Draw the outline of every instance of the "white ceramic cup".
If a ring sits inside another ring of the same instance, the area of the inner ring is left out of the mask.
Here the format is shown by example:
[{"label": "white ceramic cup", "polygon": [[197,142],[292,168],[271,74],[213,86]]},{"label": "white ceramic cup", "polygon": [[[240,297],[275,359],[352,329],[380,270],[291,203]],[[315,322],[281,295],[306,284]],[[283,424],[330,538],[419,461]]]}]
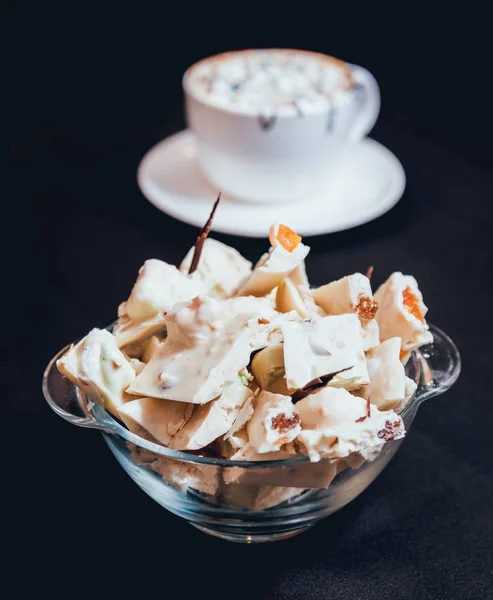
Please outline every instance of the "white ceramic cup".
[{"label": "white ceramic cup", "polygon": [[230,106],[218,106],[198,91],[191,81],[191,73],[201,63],[236,54],[235,52],[208,58],[190,67],[183,78],[188,124],[196,136],[199,164],[206,178],[219,190],[238,199],[249,202],[291,202],[306,199],[320,191],[327,184],[340,156],[347,145],[359,141],[369,133],[376,121],[380,108],[380,94],[376,79],[366,69],[314,53],[293,50],[289,52],[313,55],[335,62],[347,69],[349,85],[338,94],[338,102],[322,109],[304,114],[281,114],[267,119],[256,112],[246,112]]}]

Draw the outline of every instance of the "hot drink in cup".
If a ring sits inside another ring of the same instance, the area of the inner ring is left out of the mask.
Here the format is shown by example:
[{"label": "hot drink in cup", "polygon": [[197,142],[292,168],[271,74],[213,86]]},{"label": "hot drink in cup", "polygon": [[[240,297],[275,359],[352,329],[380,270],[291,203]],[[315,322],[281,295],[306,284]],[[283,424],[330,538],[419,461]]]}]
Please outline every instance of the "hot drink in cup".
[{"label": "hot drink in cup", "polygon": [[219,189],[239,199],[252,202],[283,202],[307,199],[326,184],[344,146],[359,140],[368,133],[377,118],[380,104],[378,87],[372,75],[364,69],[325,55],[298,50],[271,49],[230,52],[202,60],[191,67],[185,74],[183,82],[185,91],[188,121],[197,138],[199,164],[206,177]]}]

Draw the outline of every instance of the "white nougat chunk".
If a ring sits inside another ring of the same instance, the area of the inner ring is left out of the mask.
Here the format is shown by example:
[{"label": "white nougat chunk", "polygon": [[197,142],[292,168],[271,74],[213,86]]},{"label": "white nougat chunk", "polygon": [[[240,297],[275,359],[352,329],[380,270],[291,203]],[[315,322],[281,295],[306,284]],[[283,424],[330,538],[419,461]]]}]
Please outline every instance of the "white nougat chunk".
[{"label": "white nougat chunk", "polygon": [[[242,282],[250,275],[252,268],[252,263],[244,258],[237,250],[214,239],[208,237],[203,246],[197,270],[205,285],[205,293],[215,297],[230,297],[236,292]],[[180,272],[187,274],[191,264],[195,248],[193,246],[186,255],[179,268]]]},{"label": "white nougat chunk", "polygon": [[156,352],[162,348],[166,340],[160,340],[157,336],[153,336],[147,341],[142,357],[142,361],[147,364],[152,358]]},{"label": "white nougat chunk", "polygon": [[173,437],[185,424],[192,414],[193,405],[155,398],[146,397],[130,401],[119,407],[118,412],[121,418],[130,430],[135,432],[135,424],[143,428],[147,431],[158,441],[164,445],[168,446]]},{"label": "white nougat chunk", "polygon": [[274,452],[279,450],[281,446],[294,440],[300,431],[300,421],[298,412],[290,397],[265,391],[261,391],[254,400],[254,414],[248,422],[247,427],[249,442],[256,452],[261,453]]},{"label": "white nougat chunk", "polygon": [[243,405],[253,394],[251,390],[237,381],[226,384],[220,397],[204,406],[197,406],[191,418],[179,432],[175,435],[170,444],[170,448],[181,450],[197,450],[209,444],[229,430]]},{"label": "white nougat chunk", "polygon": [[287,313],[294,310],[299,314],[301,318],[305,319],[311,316],[299,291],[290,279],[286,278],[278,285],[276,296],[276,310],[282,313]]},{"label": "white nougat chunk", "polygon": [[359,354],[362,349],[362,343],[361,326],[358,318],[354,313],[320,318],[310,321],[285,323],[281,326],[284,339],[284,358],[287,386],[291,389],[298,389],[302,388],[315,379],[353,367],[357,364]]},{"label": "white nougat chunk", "polygon": [[367,365],[367,361],[364,352],[360,351],[356,356],[356,364],[351,368],[342,371],[336,374],[328,383],[328,386],[344,388],[348,390],[352,390],[357,389],[369,383],[370,379]]},{"label": "white nougat chunk", "polygon": [[401,337],[401,348],[404,352],[414,350],[423,345],[433,341],[433,337],[425,320],[427,309],[423,301],[422,295],[414,277],[404,275],[400,272],[395,272],[378,289],[375,294],[375,299],[379,302],[376,317],[380,330],[380,339],[384,341],[390,338]]},{"label": "white nougat chunk", "polygon": [[351,313],[356,313],[362,322],[363,350],[366,351],[378,345],[379,341],[379,334],[378,325],[373,317],[376,309],[371,288],[370,281],[367,276],[356,273],[312,290],[312,295],[316,303],[329,315],[335,315]]},{"label": "white nougat chunk", "polygon": [[314,463],[323,457],[332,458],[342,458],[359,451],[363,456],[375,456],[386,442],[404,437],[405,431],[402,419],[393,411],[380,411],[364,399],[352,395],[346,390],[327,387],[298,401],[297,406],[301,419],[302,430],[297,439],[298,444]]},{"label": "white nougat chunk", "polygon": [[128,389],[129,394],[142,394],[196,404],[205,404],[220,395],[226,382],[248,365],[252,349],[250,343],[248,330],[244,329],[235,336],[230,331],[219,344],[216,340],[209,340],[193,346],[188,346],[168,340],[161,351],[154,356],[143,371]]},{"label": "white nougat chunk", "polygon": [[165,317],[168,335],[167,341],[179,341],[189,345],[199,344],[203,341],[212,340],[222,340],[226,331],[240,333],[242,329],[246,327],[250,320],[259,319],[267,335],[276,319],[282,317],[273,308],[269,300],[265,298],[247,297],[237,297],[229,299],[219,299],[203,296],[185,304],[179,305]]},{"label": "white nougat chunk", "polygon": [[263,299],[237,298],[225,300],[217,300],[206,297],[199,297],[186,304],[180,305],[165,318],[169,336],[162,348],[156,353],[143,371],[128,389],[128,393],[169,399],[197,404],[204,404],[218,397],[222,392],[225,383],[237,379],[238,373],[248,365],[251,352],[257,348],[258,337],[262,340],[267,338],[269,323],[263,325],[260,307],[264,307]]},{"label": "white nougat chunk", "polygon": [[132,462],[148,467],[160,475],[161,475],[167,486],[173,486],[185,493],[190,489],[195,490],[208,495],[214,496],[218,490],[220,481],[219,476],[220,469],[214,465],[190,463],[161,456],[132,444],[130,444]]},{"label": "white nougat chunk", "polygon": [[[263,461],[274,461],[292,458],[296,454],[289,449],[288,451],[282,450],[277,450],[261,453],[258,452],[252,444],[249,442],[240,448],[240,450],[231,456],[231,460],[236,461],[250,461],[254,462]],[[235,473],[234,476],[228,477],[226,479],[228,483],[238,479],[238,473]],[[233,473],[228,469],[229,472]]]},{"label": "white nougat chunk", "polygon": [[232,451],[229,455],[229,458],[234,452],[234,451],[244,447],[248,442],[248,434],[245,426],[233,434],[226,438],[226,436],[223,437],[224,442],[229,442]]},{"label": "white nougat chunk", "polygon": [[304,490],[296,487],[292,487],[270,486],[266,485],[261,487],[255,499],[253,510],[258,511],[266,510],[283,503],[292,500],[303,493]]},{"label": "white nougat chunk", "polygon": [[182,273],[175,267],[157,259],[148,259],[140,269],[138,278],[126,303],[126,312],[129,318],[134,321],[146,320],[156,316],[160,312],[168,312],[177,303],[187,301],[204,292],[205,287],[199,276],[195,274],[189,276]]},{"label": "white nougat chunk", "polygon": [[[309,488],[316,488],[323,489],[329,486],[336,474],[336,465],[332,462],[325,461],[312,464],[302,463],[279,466],[244,469],[240,467],[236,467],[226,470],[224,479],[227,484],[238,483],[249,485],[272,485],[286,487]],[[292,444],[283,446],[281,450],[262,454],[255,451],[250,443],[246,443],[235,453],[231,456],[232,460],[253,462],[287,460],[294,458],[297,454]]]},{"label": "white nougat chunk", "polygon": [[305,259],[299,263],[299,265],[290,273],[289,278],[296,287],[302,287],[308,290],[310,286],[306,270]]},{"label": "white nougat chunk", "polygon": [[321,306],[328,315],[336,315],[356,312],[360,318],[369,320],[373,317],[367,312],[371,307],[373,296],[369,279],[360,273],[356,273],[337,280],[313,290],[313,296],[317,304]]},{"label": "white nougat chunk", "polygon": [[303,321],[296,311],[292,311],[288,313],[278,313],[270,319],[270,322],[264,327],[267,334],[264,344],[259,343],[258,348],[261,348],[265,346],[283,343],[283,336],[281,327],[283,323],[295,321],[298,322]]},{"label": "white nougat chunk", "polygon": [[143,321],[134,321],[125,314],[120,316],[113,329],[113,335],[115,336],[116,342],[119,348],[125,348],[130,345],[142,342],[165,327],[165,313],[161,312],[153,317]]},{"label": "white nougat chunk", "polygon": [[247,295],[260,296],[265,296],[288,276],[305,258],[309,251],[309,247],[301,243],[291,252],[280,246],[270,249],[270,251],[262,256],[250,275],[238,291],[238,295],[243,296]]},{"label": "white nougat chunk", "polygon": [[122,348],[145,340],[165,327],[165,315],[176,303],[187,301],[201,293],[205,288],[200,276],[195,274],[188,276],[181,273],[175,267],[157,259],[151,259],[146,261],[139,271],[139,275],[128,300],[120,305],[118,311],[119,318],[113,330],[118,346]]},{"label": "white nougat chunk", "polygon": [[253,402],[253,393],[246,400],[241,407],[236,416],[230,428],[224,436],[224,440],[228,440],[237,434],[240,430],[244,430],[246,433],[246,429],[243,429],[247,422],[250,420],[254,413]]},{"label": "white nougat chunk", "polygon": [[134,370],[135,374],[137,375],[141,373],[145,366],[145,363],[138,359],[138,358],[126,356],[127,360]]},{"label": "white nougat chunk", "polygon": [[315,301],[311,289],[301,286],[298,289],[298,290],[303,300],[304,305],[307,311],[310,318],[314,318],[327,316],[323,308],[318,305]]},{"label": "white nougat chunk", "polygon": [[368,321],[361,321],[362,328],[363,348],[365,352],[375,347],[380,343],[379,330],[378,324],[375,318]]},{"label": "white nougat chunk", "polygon": [[364,391],[364,398],[371,398],[371,403],[379,408],[379,410],[388,410],[393,408],[399,404],[405,397],[405,370],[400,360],[401,338],[390,338],[382,343],[367,354],[367,359],[368,371],[370,375],[370,382]]},{"label": "white nougat chunk", "polygon": [[126,401],[125,390],[135,377],[135,371],[129,362],[117,346],[114,336],[108,331],[95,328],[66,354],[56,362],[59,371],[69,379],[98,404],[118,416],[117,408]]},{"label": "white nougat chunk", "polygon": [[326,387],[309,395],[302,399],[296,404],[301,420],[302,428],[305,429],[322,431],[333,427],[355,423],[358,419],[366,416],[367,412],[367,404],[364,399],[353,396],[347,391],[343,389],[337,389]]},{"label": "white nougat chunk", "polygon": [[255,355],[251,362],[251,369],[256,381],[261,388],[274,393],[286,395],[291,395],[286,384],[284,362],[284,353],[283,344],[278,343],[266,346]]}]

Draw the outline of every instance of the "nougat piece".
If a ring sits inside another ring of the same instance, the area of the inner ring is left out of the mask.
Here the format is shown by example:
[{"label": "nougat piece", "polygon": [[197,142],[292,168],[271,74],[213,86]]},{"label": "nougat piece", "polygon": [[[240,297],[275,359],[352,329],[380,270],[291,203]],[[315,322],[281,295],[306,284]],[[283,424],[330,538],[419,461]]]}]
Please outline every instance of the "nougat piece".
[{"label": "nougat piece", "polygon": [[260,511],[269,509],[284,503],[285,502],[293,501],[302,494],[303,494],[304,490],[297,487],[290,488],[286,487],[272,486],[265,485],[260,488],[255,499],[253,510]]},{"label": "nougat piece", "polygon": [[182,273],[174,266],[157,259],[148,259],[141,268],[128,300],[122,303],[119,308],[118,321],[113,330],[119,347],[123,347],[144,340],[163,328],[165,315],[178,303],[187,301],[205,292],[204,283],[198,274],[187,275]]},{"label": "nougat piece", "polygon": [[130,401],[119,407],[118,411],[119,415],[131,432],[138,433],[138,428],[136,428],[136,424],[144,429],[149,433],[159,442],[165,446],[168,446],[176,433],[185,425],[192,415],[193,405],[162,399],[145,397]]},{"label": "nougat piece", "polygon": [[[205,289],[204,293],[215,297],[226,298],[234,295],[242,283],[250,274],[252,270],[252,263],[244,258],[237,250],[212,238],[208,237],[203,246],[198,267],[196,271],[204,283]],[[179,269],[181,273],[188,274],[196,247],[192,247],[187,254],[180,265]]]},{"label": "nougat piece", "polygon": [[238,381],[226,384],[220,397],[207,404],[195,408],[192,416],[189,420],[173,438],[170,444],[171,448],[179,450],[196,450],[206,446],[229,431],[245,402],[253,396],[253,392]]},{"label": "nougat piece", "polygon": [[311,315],[307,306],[301,294],[292,281],[288,278],[286,278],[278,285],[276,295],[276,310],[282,313],[287,313],[294,310],[298,313],[301,318],[305,319],[310,317]]},{"label": "nougat piece", "polygon": [[380,333],[380,339],[384,341],[391,338],[397,337],[401,338],[401,352],[405,354],[433,341],[433,337],[426,322],[425,317],[428,309],[424,303],[422,295],[415,278],[395,271],[378,289],[375,294],[375,299],[378,303],[378,309],[376,313],[376,319],[379,325]]},{"label": "nougat piece", "polygon": [[336,373],[329,381],[326,385],[333,387],[344,388],[348,390],[348,391],[358,389],[368,384],[370,380],[365,353],[362,350],[356,354],[356,362],[354,366]]},{"label": "nougat piece", "polygon": [[128,399],[125,390],[135,377],[135,370],[117,346],[114,336],[108,331],[95,328],[81,340],[57,361],[57,369],[69,379],[95,402],[118,417],[118,407],[122,406]]},{"label": "nougat piece", "polygon": [[145,367],[145,363],[137,358],[126,356],[128,355],[124,352],[123,352],[130,365],[131,365],[135,372],[136,376],[140,374],[144,368]]},{"label": "nougat piece", "polygon": [[179,305],[166,316],[168,339],[128,389],[129,393],[198,404],[204,404],[220,396],[226,382],[236,380],[238,375],[249,363],[251,354],[267,337],[271,321],[262,316],[267,309],[262,299],[252,298],[236,298],[225,300],[217,300],[207,297],[199,297],[188,303]]},{"label": "nougat piece", "polygon": [[254,414],[248,422],[247,427],[250,444],[259,454],[278,451],[285,444],[294,440],[300,431],[300,419],[297,410],[290,397],[272,393],[262,390],[254,399]]},{"label": "nougat piece", "polygon": [[305,260],[302,260],[299,264],[290,274],[288,277],[297,288],[301,288],[308,289],[311,287],[310,286],[307,274]]},{"label": "nougat piece", "polygon": [[374,301],[370,281],[366,276],[359,273],[355,273],[350,275],[329,283],[313,290],[313,296],[315,300],[324,310],[327,314],[332,315],[351,313],[355,312],[361,319],[370,320],[374,318],[377,307]]},{"label": "nougat piece", "polygon": [[406,379],[404,367],[400,360],[401,338],[390,338],[382,343],[367,354],[367,359],[368,371],[370,375],[370,382],[363,392],[364,397],[371,399],[371,403],[376,406],[379,410],[388,410],[397,406],[405,398]]},{"label": "nougat piece", "polygon": [[[139,355],[141,345],[145,344],[148,339],[156,334],[165,330],[165,319],[166,313],[161,312],[149,319],[139,321],[135,321],[129,318],[127,314],[123,312],[113,327],[113,331],[118,347],[126,350],[130,349],[131,354],[135,348]],[[126,305],[126,303],[121,304]]]},{"label": "nougat piece", "polygon": [[356,314],[345,314],[334,316],[329,316],[301,322],[290,322],[282,324],[282,331],[284,339],[284,360],[287,386],[291,389],[299,389],[304,387],[315,379],[347,369],[355,366],[363,348],[360,323]]},{"label": "nougat piece", "polygon": [[204,292],[204,284],[198,275],[193,274],[189,276],[180,272],[175,266],[157,259],[148,259],[141,268],[136,282],[126,303],[126,312],[130,319],[138,321],[152,318],[160,312],[167,312],[172,309],[175,304],[189,300]]},{"label": "nougat piece", "polygon": [[148,341],[145,345],[144,350],[142,356],[142,361],[147,364],[159,350],[161,350],[165,342],[165,340],[153,335]]},{"label": "nougat piece", "polygon": [[360,319],[363,328],[364,346],[365,351],[379,344],[379,336],[378,325],[374,319],[377,309],[377,303],[373,297],[370,281],[366,276],[360,273],[355,273],[312,290],[312,295],[316,303],[329,315],[356,313]]},{"label": "nougat piece", "polygon": [[309,247],[303,244],[300,237],[295,232],[283,225],[279,225],[273,234],[271,230],[270,240],[272,245],[269,251],[262,256],[249,276],[239,289],[238,295],[243,296],[251,295],[256,296],[265,296],[270,292],[295,270],[305,259],[309,251]]},{"label": "nougat piece", "polygon": [[[254,409],[253,404],[254,392],[245,401],[238,412],[230,428],[224,436],[224,440],[228,440],[234,436],[237,435],[240,430],[246,432],[246,442],[248,438],[245,426],[254,414]],[[243,447],[244,444],[237,445],[238,448]]]},{"label": "nougat piece", "polygon": [[286,382],[284,360],[284,347],[282,343],[268,345],[257,353],[256,353],[251,362],[251,367],[253,375],[261,388],[274,393],[286,395],[290,395]]},{"label": "nougat piece", "polygon": [[322,458],[343,458],[355,452],[359,452],[364,456],[378,452],[383,446],[385,442],[401,438],[406,434],[402,419],[392,410],[380,411],[363,398],[354,396],[346,390],[327,387],[300,400],[296,405],[300,414],[302,430],[296,440],[299,448],[310,457],[311,461],[316,462]]},{"label": "nougat piece", "polygon": [[131,451],[131,457],[134,462],[151,469],[160,475],[166,484],[171,486],[185,494],[190,491],[197,492],[211,496],[216,496],[220,486],[220,468],[214,465],[186,462],[168,458],[146,450],[132,444],[128,444]]}]

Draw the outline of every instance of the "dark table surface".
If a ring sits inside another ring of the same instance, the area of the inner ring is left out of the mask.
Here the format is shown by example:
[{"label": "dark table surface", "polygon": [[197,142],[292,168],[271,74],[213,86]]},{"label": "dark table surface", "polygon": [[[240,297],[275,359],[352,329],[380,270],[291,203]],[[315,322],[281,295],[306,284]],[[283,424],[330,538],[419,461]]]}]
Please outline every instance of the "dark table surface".
[{"label": "dark table surface", "polygon": [[[182,128],[181,117],[170,118],[161,127],[135,128],[127,135],[93,139],[91,131],[72,135],[40,125],[39,135],[10,149],[14,217],[23,223],[22,233],[10,249],[19,253],[4,273],[4,284],[12,274],[18,286],[10,296],[12,308],[6,324],[8,355],[2,364],[5,464],[10,480],[6,516],[15,534],[9,541],[12,569],[24,567],[16,585],[34,590],[67,591],[65,572],[79,592],[92,589],[94,572],[104,573],[113,595],[134,588],[144,594],[150,584],[164,597],[169,597],[171,581],[185,587],[185,598],[214,593],[220,597],[289,598],[394,598],[493,598],[493,407],[490,378],[492,366],[491,269],[493,256],[488,208],[493,192],[493,175],[484,161],[446,146],[418,132],[402,117],[387,113],[371,135],[389,147],[402,161],[409,181],[403,199],[389,213],[375,221],[347,232],[309,238],[308,274],[315,285],[373,265],[376,285],[395,269],[415,275],[423,291],[431,319],[457,342],[463,358],[463,373],[451,391],[423,405],[402,448],[383,474],[354,502],[299,537],[273,545],[243,546],[210,538],[158,506],[134,484],[112,458],[99,433],[70,426],[52,413],[42,398],[40,383],[44,366],[58,349],[94,326],[104,326],[114,318],[117,305],[128,296],[139,266],[150,256],[177,263],[193,242],[198,230],[168,218],[144,200],[136,184],[136,166],[147,149],[165,135]],[[253,261],[265,250],[265,241],[214,235],[237,248]]]}]

